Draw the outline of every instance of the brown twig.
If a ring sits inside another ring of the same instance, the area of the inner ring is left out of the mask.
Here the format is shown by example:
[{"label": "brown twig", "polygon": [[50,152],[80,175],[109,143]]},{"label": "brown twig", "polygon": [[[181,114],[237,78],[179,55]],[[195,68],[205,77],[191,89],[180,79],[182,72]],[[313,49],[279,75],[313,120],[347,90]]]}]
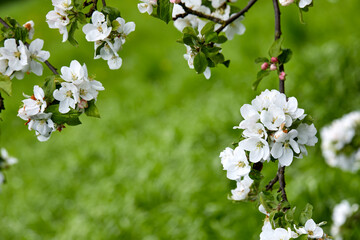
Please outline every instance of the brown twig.
[{"label": "brown twig", "polygon": [[278,183],[279,178],[278,173],[276,175],[269,183],[266,187],[266,189],[267,191],[272,190],[273,186],[277,181]]},{"label": "brown twig", "polygon": [[186,15],[182,14],[180,14],[174,17],[173,20],[175,20],[181,17],[183,18],[189,14],[190,14],[203,18],[210,20],[216,23],[223,24],[225,24],[225,21],[219,18],[208,15],[198,11],[192,9],[187,7],[185,4],[185,3],[180,2],[179,4],[183,9],[184,10]]},{"label": "brown twig", "polygon": [[95,10],[97,10],[97,4],[98,0],[92,0],[92,3],[88,5],[90,5],[92,4],[92,5],[88,13],[87,13],[84,15],[88,18],[91,17]]},{"label": "brown twig", "polygon": [[231,17],[227,20],[225,22],[221,27],[216,30],[217,33],[219,33],[227,26],[233,22],[237,19],[245,14],[257,1],[258,0],[250,0],[247,5],[246,7],[245,7],[237,13]]},{"label": "brown twig", "polygon": [[3,110],[5,110],[4,101],[2,100],[4,100],[2,96],[1,97],[1,92],[0,94],[0,112]]},{"label": "brown twig", "polygon": [[[44,62],[47,66],[55,75],[59,75],[59,73],[58,73],[56,68],[48,61],[47,60]],[[11,27],[0,17],[0,22],[4,27],[9,28]],[[29,45],[26,41],[24,44],[28,47],[29,47]]]},{"label": "brown twig", "polygon": [[106,1],[104,0],[102,0],[103,7],[107,6],[106,5]]}]

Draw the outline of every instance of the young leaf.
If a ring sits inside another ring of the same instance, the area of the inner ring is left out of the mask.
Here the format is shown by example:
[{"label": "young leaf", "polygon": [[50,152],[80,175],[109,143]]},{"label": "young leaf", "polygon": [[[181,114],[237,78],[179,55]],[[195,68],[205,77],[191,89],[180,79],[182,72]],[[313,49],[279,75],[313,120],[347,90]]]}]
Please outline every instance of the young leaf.
[{"label": "young leaf", "polygon": [[110,21],[111,22],[115,20],[117,20],[115,19],[121,16],[120,12],[117,8],[106,6],[104,8],[103,6],[102,12],[105,15],[109,17]]},{"label": "young leaf", "polygon": [[87,22],[85,14],[81,12],[78,12],[77,15],[77,20],[82,24],[86,24]]},{"label": "young leaf", "polygon": [[300,223],[301,225],[305,225],[306,221],[310,219],[311,219],[312,216],[313,206],[310,204],[308,202],[305,208],[300,214]]},{"label": "young leaf", "polygon": [[264,57],[259,57],[255,59],[255,63],[257,64],[260,63],[269,62],[268,58]]},{"label": "young leaf", "polygon": [[52,113],[52,117],[51,118],[55,123],[60,124],[67,124],[73,126],[81,124],[79,117],[82,114],[76,110],[72,109],[67,113],[63,114],[59,112],[59,105],[57,104],[53,104],[55,105],[51,105],[46,108],[45,112],[49,113],[51,112]]},{"label": "young leaf", "polygon": [[196,71],[196,72],[200,74],[204,72],[208,65],[208,62],[206,56],[203,52],[200,52],[195,56],[194,61],[194,67]]},{"label": "young leaf", "polygon": [[216,42],[214,43],[218,43],[221,44],[226,42],[227,41],[227,37],[224,35],[218,35],[218,38]]},{"label": "young leaf", "polygon": [[157,14],[159,18],[165,22],[167,25],[168,23],[168,22],[172,20],[172,13],[173,5],[175,5],[169,2],[171,1],[167,0],[158,0]]},{"label": "young leaf", "polygon": [[100,55],[100,50],[105,46],[106,42],[104,42],[106,41],[102,42],[100,46],[97,47],[95,52],[96,56]]},{"label": "young leaf", "polygon": [[281,36],[279,39],[275,40],[269,50],[269,55],[272,57],[278,57],[282,52],[281,47],[283,40],[283,39]]},{"label": "young leaf", "polygon": [[225,64],[223,65],[228,68],[230,63],[230,60],[227,60],[225,61],[221,64]]},{"label": "young leaf", "polygon": [[186,34],[185,33],[192,35],[197,36],[197,34],[195,30],[191,27],[185,27],[182,32],[182,33]]},{"label": "young leaf", "polygon": [[291,57],[292,57],[292,53],[291,49],[283,49],[281,54],[278,57],[279,62],[283,64],[288,63],[286,62],[290,61]]},{"label": "young leaf", "polygon": [[45,80],[43,87],[43,88],[45,95],[45,99],[47,103],[50,103],[54,101],[53,93],[56,88],[55,80],[55,76],[53,74],[52,76],[48,76]]},{"label": "young leaf", "polygon": [[76,47],[78,46],[78,42],[75,40],[74,35],[77,28],[78,30],[77,20],[75,20],[71,25],[68,35],[68,40],[72,45]]},{"label": "young leaf", "polygon": [[203,27],[201,31],[201,35],[205,36],[206,35],[212,32],[214,32],[214,29],[215,23],[211,21],[209,22]]},{"label": "young leaf", "polygon": [[206,34],[205,37],[205,42],[207,43],[212,42],[216,42],[218,41],[218,37],[217,33],[213,32]]},{"label": "young leaf", "polygon": [[270,74],[270,71],[268,70],[262,70],[258,72],[257,75],[257,80],[253,83],[253,87],[252,85],[253,90],[256,90],[262,79]]},{"label": "young leaf", "polygon": [[0,73],[0,90],[4,91],[8,96],[11,96],[12,94],[12,82],[9,76],[4,75]]},{"label": "young leaf", "polygon": [[218,54],[211,56],[210,59],[216,64],[223,63],[225,61],[224,56],[222,53],[218,53]]},{"label": "young leaf", "polygon": [[85,114],[88,116],[93,117],[100,118],[100,115],[98,109],[95,104],[95,100],[92,100],[88,102],[88,106],[85,110]]}]

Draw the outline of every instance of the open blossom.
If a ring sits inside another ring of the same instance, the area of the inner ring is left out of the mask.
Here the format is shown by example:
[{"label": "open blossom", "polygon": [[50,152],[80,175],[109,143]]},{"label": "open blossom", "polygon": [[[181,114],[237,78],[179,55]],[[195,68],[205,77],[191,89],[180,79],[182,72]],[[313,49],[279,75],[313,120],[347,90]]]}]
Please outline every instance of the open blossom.
[{"label": "open blossom", "polygon": [[56,8],[60,9],[64,11],[72,9],[73,6],[71,4],[71,0],[52,0],[52,5]]},{"label": "open blossom", "polygon": [[145,13],[146,12],[150,15],[151,15],[153,11],[153,7],[156,6],[157,6],[157,0],[140,0],[143,2],[138,4],[138,8],[141,13]]},{"label": "open blossom", "polygon": [[128,22],[126,23],[124,19],[119,17],[115,20],[119,23],[119,27],[116,29],[113,30],[117,31],[120,35],[120,39],[121,37],[122,44],[124,44],[127,36],[132,32],[135,31],[135,26],[136,26],[134,22]]},{"label": "open blossom", "polygon": [[288,166],[292,163],[294,155],[294,151],[296,153],[300,153],[300,150],[298,144],[293,138],[297,137],[298,133],[297,131],[293,129],[288,133],[286,135],[283,142],[275,142],[274,145],[271,150],[271,154],[275,159],[279,159],[279,162],[281,166]]},{"label": "open blossom", "polygon": [[241,180],[237,181],[237,185],[236,189],[232,190],[231,191],[232,195],[230,198],[233,200],[238,201],[246,199],[250,190],[251,184],[252,186],[253,180],[247,175]]},{"label": "open blossom", "polygon": [[105,40],[109,35],[111,33],[112,27],[108,27],[106,19],[104,14],[98,11],[94,11],[92,15],[92,23],[89,23],[83,26],[82,31],[86,34],[86,38],[88,42],[93,42],[101,40]]},{"label": "open blossom", "polygon": [[305,234],[309,236],[308,237],[313,239],[317,239],[321,238],[324,234],[323,230],[315,223],[313,219],[309,219],[305,224],[305,226],[298,229],[296,229],[297,233],[301,235]]},{"label": "open blossom", "polygon": [[66,67],[66,66],[61,67],[61,78],[68,82],[76,84],[80,84],[83,80],[86,75],[87,77],[87,70],[85,65],[83,66],[76,60],[72,60],[70,64],[70,67]]},{"label": "open blossom", "polygon": [[270,154],[269,146],[268,142],[261,138],[257,137],[251,137],[241,141],[239,144],[240,147],[248,151],[250,151],[249,157],[249,161],[255,163],[261,161],[269,160]]},{"label": "open blossom", "polygon": [[29,130],[35,130],[38,140],[44,142],[42,141],[47,141],[50,137],[52,132],[56,130],[53,122],[51,119],[52,113],[41,113],[31,117],[31,119],[27,125]]},{"label": "open blossom", "polygon": [[46,17],[46,21],[51,29],[59,29],[60,34],[64,35],[63,36],[63,42],[67,41],[68,37],[68,33],[66,25],[67,26],[70,22],[70,21],[66,12],[63,10],[59,8],[55,8],[55,10],[53,10],[47,13]]},{"label": "open blossom", "polygon": [[30,97],[29,98],[22,101],[24,105],[20,109],[18,113],[18,116],[24,120],[28,120],[30,117],[35,115],[39,113],[43,113],[47,105],[46,101],[44,99],[45,95],[43,89],[37,85],[35,85],[33,90],[34,94]]},{"label": "open blossom", "polygon": [[[246,29],[244,25],[240,22],[244,19],[244,17],[240,17],[225,27],[224,31],[226,36],[229,40],[232,40],[235,34],[236,35],[242,35],[244,34]],[[234,14],[230,16],[231,18]]]},{"label": "open blossom", "polygon": [[312,2],[312,0],[300,0],[299,3],[299,7],[302,8],[303,8],[311,4]]},{"label": "open blossom", "polygon": [[75,109],[75,107],[76,103],[80,102],[79,96],[79,92],[77,88],[73,83],[63,82],[60,89],[56,89],[53,93],[54,98],[60,102],[59,105],[59,112],[62,113],[66,113],[70,111],[70,108]]},{"label": "open blossom", "polygon": [[6,39],[4,43],[4,47],[0,47],[0,54],[2,59],[6,59],[7,61],[8,68],[7,69],[4,73],[5,75],[9,76],[15,71],[20,71],[25,67],[27,66],[28,62],[28,52],[27,48],[20,39],[19,42],[19,46],[17,43],[15,39],[11,38],[12,39]]},{"label": "open blossom", "polygon": [[224,170],[227,170],[227,177],[232,180],[237,180],[246,175],[250,172],[251,168],[248,161],[246,156],[244,150],[239,147],[238,147],[233,150],[231,148],[227,148],[221,153],[220,154],[222,165],[223,163]]},{"label": "open blossom", "polygon": [[44,62],[50,57],[50,53],[47,51],[42,50],[42,49],[44,42],[42,39],[36,39],[30,43],[29,47],[30,63],[30,67],[29,65],[30,70],[38,76],[41,76],[43,72],[43,68],[42,64],[37,61]]}]

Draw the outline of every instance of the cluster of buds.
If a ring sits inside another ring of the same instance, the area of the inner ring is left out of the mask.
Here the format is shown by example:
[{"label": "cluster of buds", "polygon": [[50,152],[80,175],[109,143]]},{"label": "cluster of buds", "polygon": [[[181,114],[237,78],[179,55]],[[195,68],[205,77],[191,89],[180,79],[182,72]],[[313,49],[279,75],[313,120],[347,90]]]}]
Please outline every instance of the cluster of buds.
[{"label": "cluster of buds", "polygon": [[[276,57],[271,57],[270,62],[265,62],[261,65],[261,69],[264,71],[268,69],[269,67],[270,71],[273,71],[278,70],[279,64],[278,58]],[[279,79],[284,81],[286,75],[284,71],[281,71],[279,75]]]}]

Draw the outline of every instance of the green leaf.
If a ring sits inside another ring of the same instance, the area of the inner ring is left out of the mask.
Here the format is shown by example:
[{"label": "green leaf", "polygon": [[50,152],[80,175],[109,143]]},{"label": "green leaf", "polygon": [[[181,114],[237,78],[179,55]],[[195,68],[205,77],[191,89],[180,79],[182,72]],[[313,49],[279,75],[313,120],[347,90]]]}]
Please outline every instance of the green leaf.
[{"label": "green leaf", "polygon": [[306,115],[304,119],[303,118],[302,123],[308,124],[309,125],[313,124],[314,120],[312,117],[313,116],[307,115]]},{"label": "green leaf", "polygon": [[113,20],[112,23],[112,30],[115,31],[122,25],[116,20]]},{"label": "green leaf", "polygon": [[197,36],[197,34],[195,30],[191,27],[185,27],[182,32],[184,34],[189,34],[195,36]]},{"label": "green leaf", "polygon": [[269,62],[269,59],[265,57],[259,57],[255,59],[255,62],[256,64],[260,63]]},{"label": "green leaf", "polygon": [[168,24],[168,22],[172,20],[172,13],[173,5],[175,5],[169,2],[171,1],[167,0],[158,0],[157,14],[160,19],[164,21],[164,22]]},{"label": "green leaf", "polygon": [[77,15],[77,20],[82,24],[86,24],[87,22],[87,20],[85,14],[81,12],[78,12]]},{"label": "green leaf", "polygon": [[58,124],[67,124],[73,126],[81,124],[79,117],[81,114],[82,113],[74,109],[72,109],[67,113],[63,114],[59,112],[59,104],[55,104],[47,107],[45,111],[47,113],[52,113],[52,117],[51,118],[53,121],[54,122]]},{"label": "green leaf", "polygon": [[203,27],[201,31],[201,35],[205,36],[206,35],[211,33],[215,31],[214,30],[215,23],[211,21],[209,22]]},{"label": "green leaf", "polygon": [[77,28],[78,30],[77,20],[74,20],[74,21],[71,25],[68,35],[68,40],[72,45],[76,47],[78,46],[78,42],[75,40],[74,35]]},{"label": "green leaf", "polygon": [[275,40],[269,50],[269,55],[272,57],[277,57],[282,53],[281,46],[283,41],[283,37],[278,38],[280,39]]},{"label": "green leaf", "polygon": [[102,47],[103,48],[105,46],[106,42],[104,42],[106,41],[102,42],[100,46],[97,47],[95,53],[96,51],[96,56],[100,55],[100,51]]},{"label": "green leaf", "polygon": [[101,12],[105,14],[105,15],[109,17],[110,21],[111,22],[115,20],[117,20],[115,19],[121,16],[120,11],[116,8],[108,6],[106,6],[104,7],[103,8]]},{"label": "green leaf", "polygon": [[50,76],[46,77],[43,87],[42,87],[44,91],[45,95],[45,99],[47,103],[50,103],[54,101],[53,93],[56,88],[55,77],[55,75]]},{"label": "green leaf", "polygon": [[189,46],[193,46],[197,44],[197,42],[198,38],[190,34],[185,33],[182,42],[183,40],[183,43]]},{"label": "green leaf", "polygon": [[218,38],[216,42],[214,43],[218,43],[221,44],[226,42],[227,41],[227,37],[224,35],[218,35]]},{"label": "green leaf", "polygon": [[196,71],[196,72],[200,74],[204,72],[208,65],[208,62],[206,56],[203,52],[200,52],[195,56],[194,61],[194,67]]},{"label": "green leaf", "polygon": [[230,60],[227,60],[222,63],[222,64],[226,65],[224,66],[228,68],[230,63]]},{"label": "green leaf", "polygon": [[212,33],[206,34],[205,37],[205,42],[207,43],[211,42],[215,42],[215,44],[218,40],[218,36],[217,33],[213,32]]},{"label": "green leaf", "polygon": [[292,53],[291,49],[283,49],[281,54],[278,57],[279,62],[283,64],[284,64],[290,61],[291,58],[293,53]]},{"label": "green leaf", "polygon": [[4,75],[0,73],[0,90],[4,91],[8,96],[11,96],[12,94],[12,82],[9,76]]},{"label": "green leaf", "polygon": [[260,70],[257,74],[257,79],[253,84],[252,88],[254,89],[252,90],[256,90],[262,79],[270,74],[270,70]]},{"label": "green leaf", "polygon": [[73,3],[74,1],[74,5],[76,9],[81,10],[82,10],[83,6],[83,2],[85,1],[82,0],[74,0]]},{"label": "green leaf", "polygon": [[95,100],[92,100],[88,102],[88,106],[85,110],[85,114],[88,116],[93,117],[100,118],[100,115],[98,109],[95,104]]},{"label": "green leaf", "polygon": [[268,213],[272,213],[273,211],[272,207],[269,204],[269,202],[273,201],[272,195],[268,193],[264,192],[260,192],[259,196],[260,202]]},{"label": "green leaf", "polygon": [[218,54],[211,56],[210,59],[216,64],[223,63],[225,61],[224,56],[222,53],[218,53]]},{"label": "green leaf", "polygon": [[312,216],[313,206],[310,204],[308,202],[305,208],[300,214],[300,223],[301,225],[305,225],[306,221],[310,219],[311,219]]}]

